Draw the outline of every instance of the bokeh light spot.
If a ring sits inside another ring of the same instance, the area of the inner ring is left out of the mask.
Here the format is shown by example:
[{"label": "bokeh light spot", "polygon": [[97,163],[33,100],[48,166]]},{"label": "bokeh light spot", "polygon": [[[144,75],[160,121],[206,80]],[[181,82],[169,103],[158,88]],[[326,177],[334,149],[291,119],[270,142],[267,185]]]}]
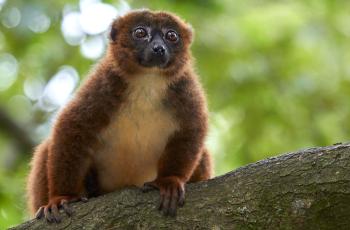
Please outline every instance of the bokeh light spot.
[{"label": "bokeh light spot", "polygon": [[82,30],[79,19],[80,17],[80,12],[76,12],[72,11],[74,12],[70,12],[65,15],[62,21],[61,28],[64,38],[67,43],[71,45],[79,45],[84,38],[85,36],[84,32]]},{"label": "bokeh light spot", "polygon": [[2,7],[6,2],[6,0],[0,0],[0,10],[1,12]]},{"label": "bokeh light spot", "polygon": [[8,89],[15,81],[17,76],[18,68],[18,64],[16,59],[13,55],[6,53],[0,55],[0,91],[2,91]]},{"label": "bokeh light spot", "polygon": [[101,33],[107,30],[110,25],[112,21],[118,14],[117,9],[111,5],[103,3],[93,3],[95,4],[90,4],[83,8],[80,17],[80,21],[83,31],[86,33],[93,35]]},{"label": "bokeh light spot", "polygon": [[79,80],[79,76],[77,72],[73,67],[69,66],[63,66],[52,78],[45,87],[41,103],[42,108],[48,111],[51,111],[55,109],[64,105],[69,99],[71,95]]},{"label": "bokeh light spot", "polygon": [[47,31],[49,29],[51,22],[50,18],[45,14],[41,12],[35,12],[31,19],[28,23],[28,28],[32,31],[36,33],[43,33]]},{"label": "bokeh light spot", "polygon": [[16,27],[20,22],[21,18],[21,14],[17,7],[12,7],[5,11],[3,16],[2,23],[5,27],[10,28]]},{"label": "bokeh light spot", "polygon": [[80,0],[79,3],[80,10],[82,11],[86,9],[93,4],[99,3],[102,1],[100,0]]},{"label": "bokeh light spot", "polygon": [[26,96],[32,100],[36,100],[40,98],[43,92],[44,88],[44,83],[42,79],[35,77],[37,78],[32,77],[34,78],[29,78],[25,80],[24,85],[24,92]]},{"label": "bokeh light spot", "polygon": [[100,57],[103,53],[105,46],[104,40],[102,36],[93,36],[95,37],[90,37],[84,40],[82,44],[81,45],[81,52],[84,57],[91,59],[96,59]]}]

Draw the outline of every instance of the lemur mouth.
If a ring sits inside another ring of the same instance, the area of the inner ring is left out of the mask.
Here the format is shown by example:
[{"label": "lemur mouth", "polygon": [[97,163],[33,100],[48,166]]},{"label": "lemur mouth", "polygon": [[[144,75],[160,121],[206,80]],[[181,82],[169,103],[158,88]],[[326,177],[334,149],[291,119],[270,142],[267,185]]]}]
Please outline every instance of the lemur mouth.
[{"label": "lemur mouth", "polygon": [[168,66],[169,60],[164,56],[160,57],[151,57],[151,58],[147,60],[143,59],[139,59],[139,64],[145,67],[148,67],[153,68],[151,67],[166,68]]}]

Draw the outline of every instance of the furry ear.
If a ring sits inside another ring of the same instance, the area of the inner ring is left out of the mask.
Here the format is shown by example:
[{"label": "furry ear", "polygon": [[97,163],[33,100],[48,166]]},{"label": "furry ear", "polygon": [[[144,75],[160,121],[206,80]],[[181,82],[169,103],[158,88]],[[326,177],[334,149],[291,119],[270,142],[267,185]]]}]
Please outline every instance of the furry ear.
[{"label": "furry ear", "polygon": [[110,38],[114,43],[116,41],[117,35],[117,29],[115,29],[112,25],[110,32]]},{"label": "furry ear", "polygon": [[191,44],[194,38],[194,30],[191,24],[187,23],[186,24],[186,31],[188,38],[190,44]]}]

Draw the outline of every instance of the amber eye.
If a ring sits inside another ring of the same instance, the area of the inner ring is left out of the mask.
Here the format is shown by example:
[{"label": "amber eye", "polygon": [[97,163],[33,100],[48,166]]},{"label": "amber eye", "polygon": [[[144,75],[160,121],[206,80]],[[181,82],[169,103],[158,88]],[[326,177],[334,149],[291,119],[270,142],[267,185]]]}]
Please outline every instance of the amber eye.
[{"label": "amber eye", "polygon": [[172,42],[177,42],[178,40],[178,34],[174,31],[168,31],[166,34],[166,39]]},{"label": "amber eye", "polygon": [[142,28],[138,28],[134,31],[134,35],[135,37],[140,39],[146,37],[147,33],[148,32],[144,29]]}]

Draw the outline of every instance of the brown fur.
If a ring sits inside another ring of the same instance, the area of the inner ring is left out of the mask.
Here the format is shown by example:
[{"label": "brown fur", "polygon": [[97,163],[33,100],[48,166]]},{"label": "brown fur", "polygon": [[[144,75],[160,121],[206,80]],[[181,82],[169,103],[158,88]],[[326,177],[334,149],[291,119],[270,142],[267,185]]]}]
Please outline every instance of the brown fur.
[{"label": "brown fur", "polygon": [[[32,214],[41,207],[54,209],[63,200],[72,200],[84,196],[97,196],[130,185],[142,186],[146,182],[152,181],[153,186],[165,191],[167,187],[182,188],[186,182],[194,182],[210,178],[212,170],[210,156],[204,146],[204,141],[207,131],[207,111],[205,97],[196,75],[192,70],[191,55],[189,50],[192,34],[188,25],[172,14],[162,12],[134,11],[115,21],[112,26],[116,31],[118,38],[110,43],[106,56],[102,59],[72,100],[61,112],[54,126],[50,137],[36,149],[32,162],[32,167],[28,181],[28,204]],[[171,24],[178,27],[183,43],[181,50],[176,54],[177,58],[165,69],[140,67],[134,59],[132,47],[128,36],[130,27],[139,20],[156,20],[160,23]]]}]

